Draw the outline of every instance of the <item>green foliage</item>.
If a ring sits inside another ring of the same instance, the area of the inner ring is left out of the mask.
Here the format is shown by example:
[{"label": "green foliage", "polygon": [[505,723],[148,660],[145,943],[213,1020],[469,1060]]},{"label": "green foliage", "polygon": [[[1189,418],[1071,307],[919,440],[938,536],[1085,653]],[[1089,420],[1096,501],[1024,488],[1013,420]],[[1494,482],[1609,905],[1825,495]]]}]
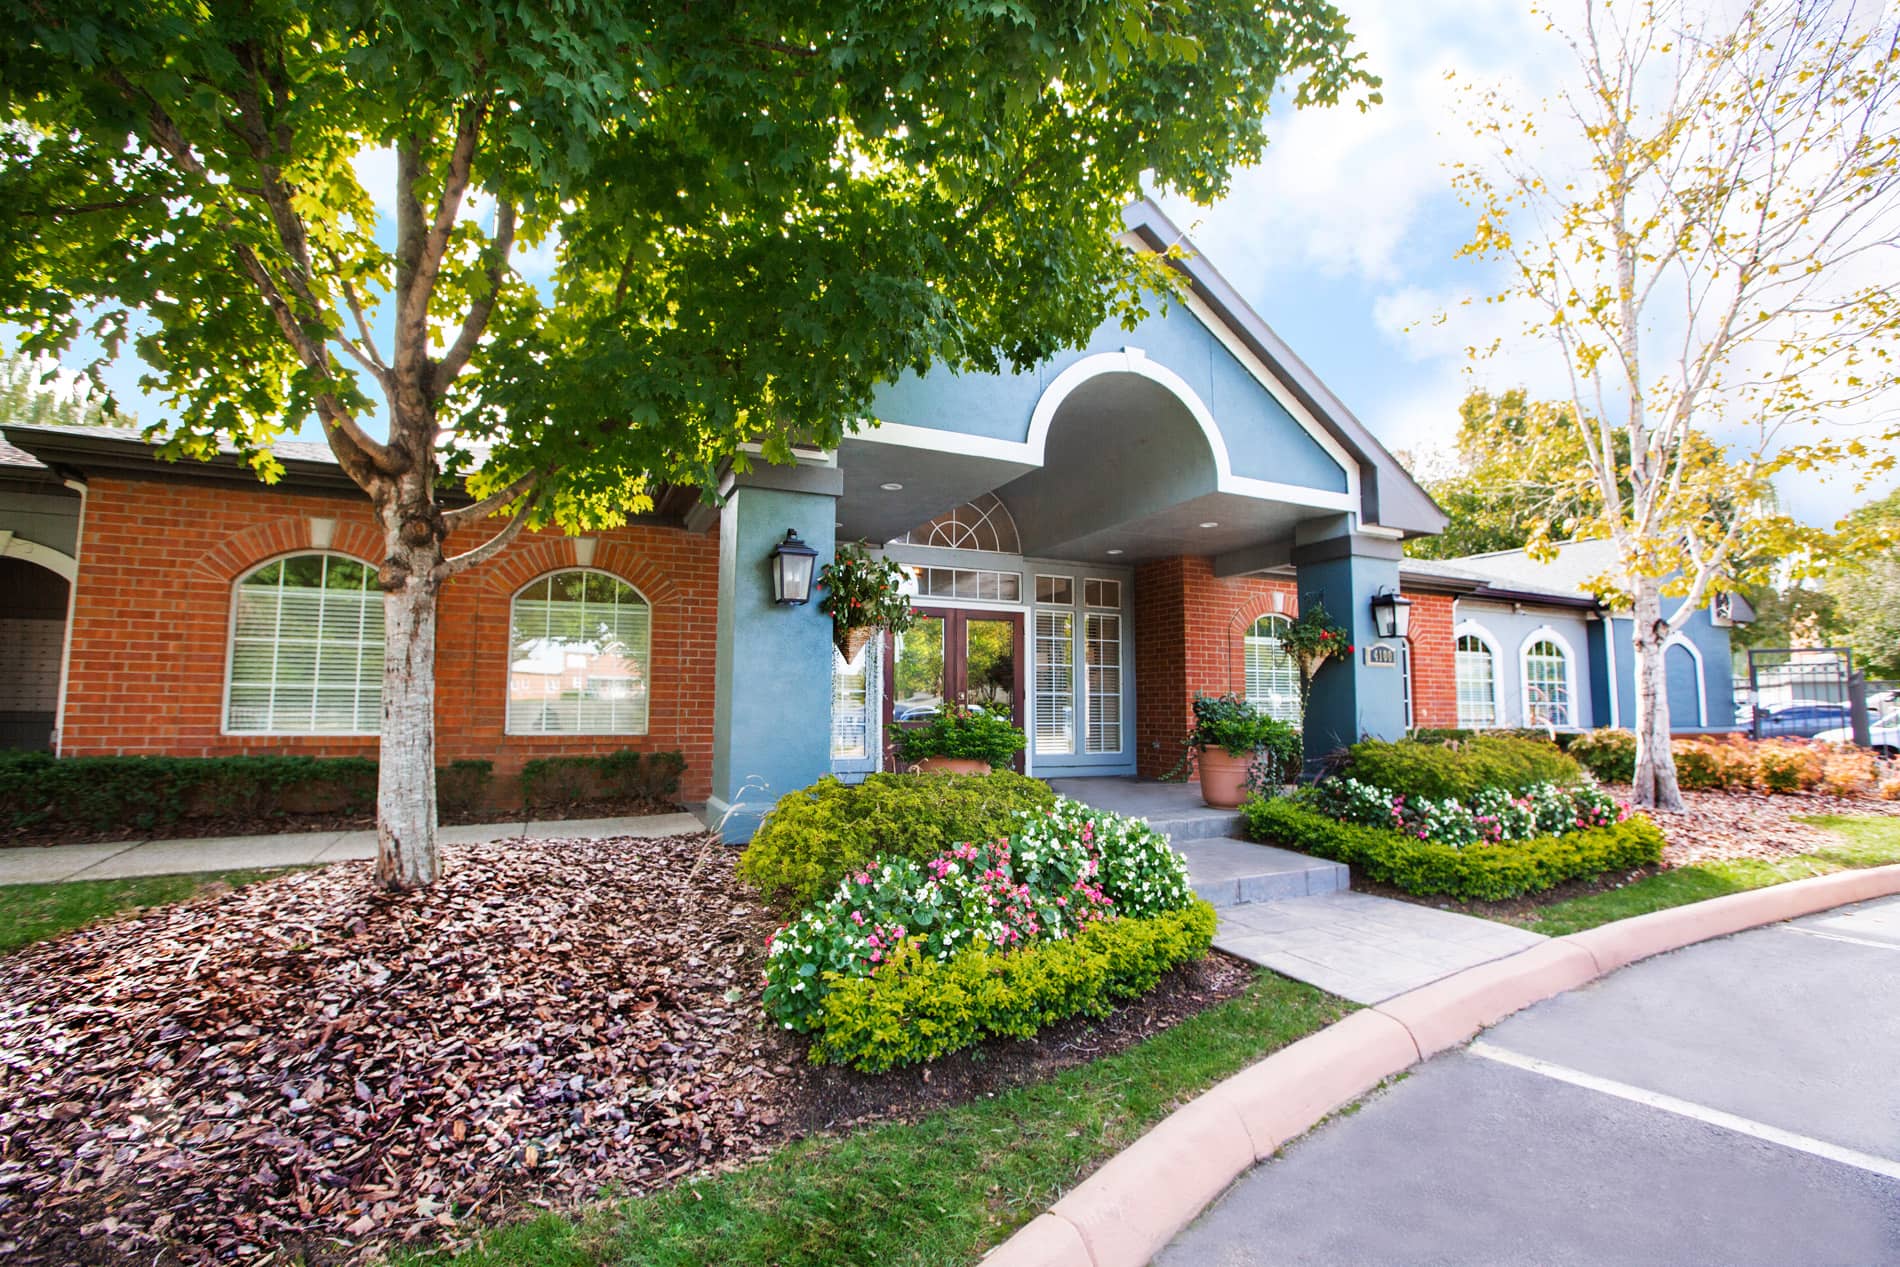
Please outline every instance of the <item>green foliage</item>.
[{"label": "green foliage", "polygon": [[1007,765],[1026,744],[1026,735],[1003,715],[956,705],[947,704],[923,724],[896,728],[892,736],[893,745],[900,760],[913,763],[932,757],[958,758],[983,761],[995,768]]},{"label": "green foliage", "polygon": [[363,758],[322,758],[299,756],[250,756],[203,758],[131,756],[59,758],[40,752],[0,752],[0,823],[10,830],[80,828],[91,831],[150,832],[192,818],[229,816],[270,817],[310,813],[366,813],[373,804],[377,763]]},{"label": "green foliage", "polygon": [[812,1059],[875,1072],[936,1059],[990,1037],[1028,1038],[1054,1022],[1077,1016],[1106,1017],[1116,1001],[1138,997],[1152,990],[1166,971],[1207,954],[1216,925],[1214,908],[1198,900],[1184,910],[1140,919],[1110,919],[1089,924],[1072,936],[1004,953],[979,943],[943,962],[925,955],[912,943],[873,976],[839,979],[825,998],[822,1029],[812,1049]]},{"label": "green foliage", "polygon": [[1270,749],[1289,768],[1297,768],[1301,752],[1299,731],[1289,723],[1269,717],[1237,693],[1219,694],[1196,693],[1192,706],[1195,723],[1184,743],[1191,749],[1218,748],[1237,758]]},{"label": "green foliage", "polygon": [[478,759],[460,759],[451,762],[448,766],[438,768],[436,781],[438,808],[444,812],[459,814],[474,810],[483,804],[493,780],[493,761]]},{"label": "green foliage", "polygon": [[[1830,601],[1845,641],[1853,647],[1857,666],[1873,678],[1900,679],[1900,489],[1848,516],[1844,525],[1856,541],[1856,549],[1834,557],[1822,585],[1823,594]],[[1803,645],[1786,641],[1779,645]]]},{"label": "green foliage", "polygon": [[1542,783],[1565,785],[1576,782],[1581,773],[1578,763],[1547,741],[1485,734],[1467,741],[1439,744],[1408,739],[1395,742],[1367,740],[1350,747],[1341,774],[1394,793],[1469,802],[1487,789],[1518,793]]},{"label": "green foliage", "polygon": [[878,629],[901,635],[916,623],[910,598],[903,592],[904,570],[896,561],[886,558],[873,558],[863,544],[843,543],[836,547],[834,558],[821,569],[818,580],[826,592],[818,608],[833,619],[835,646],[846,653],[846,634],[853,629]]},{"label": "green foliage", "polygon": [[[1149,15],[1099,0],[1048,10],[955,0],[923,6],[516,6],[267,0],[251,5],[5,6],[0,36],[0,314],[29,328],[28,346],[57,352],[92,327],[111,354],[135,327],[153,391],[179,400],[178,452],[202,457],[220,432],[254,449],[311,415],[365,421],[379,387],[406,429],[417,425],[410,358],[383,353],[390,375],[364,368],[353,305],[409,308],[396,333],[441,398],[445,424],[467,443],[442,451],[453,475],[491,444],[484,488],[539,470],[558,473],[547,514],[610,521],[642,508],[654,478],[711,486],[718,465],[758,441],[768,460],[789,461],[793,443],[836,444],[844,420],[865,417],[875,384],[933,364],[982,371],[1037,364],[1168,282],[1159,266],[1122,248],[1120,208],[1148,182],[1206,203],[1263,150],[1269,104],[1330,102],[1376,85],[1348,54],[1345,18],[1324,0],[1216,1]],[[382,216],[355,160],[378,147],[402,151],[395,184],[374,192],[406,215]],[[526,246],[560,244],[545,285],[508,251],[508,235]],[[429,338],[471,332],[465,371]],[[488,195],[479,214],[455,206],[475,191]]]},{"label": "green foliage", "polygon": [[1640,814],[1611,825],[1522,841],[1454,846],[1416,839],[1392,830],[1339,822],[1313,809],[1283,800],[1250,800],[1243,808],[1253,838],[1348,864],[1367,879],[1422,896],[1446,896],[1467,901],[1501,901],[1608,871],[1626,871],[1660,863],[1664,840],[1658,827]]},{"label": "green foliage", "polygon": [[62,383],[58,365],[50,360],[30,358],[0,349],[0,424],[135,427],[137,418],[114,414],[91,384],[83,379],[75,384]]},{"label": "green foliage", "polygon": [[602,799],[663,801],[677,792],[680,777],[687,764],[679,751],[642,752],[628,748],[597,756],[565,756],[533,759],[525,762],[519,779],[524,805],[529,808],[555,807]]},{"label": "green foliage", "polygon": [[828,895],[848,873],[881,856],[896,856],[922,863],[958,842],[991,840],[1010,834],[1018,810],[1047,811],[1057,799],[1045,783],[1009,771],[982,776],[878,773],[850,786],[830,776],[781,798],[760,825],[738,861],[739,874],[783,910],[795,910]]},{"label": "green foliage", "polygon": [[[1616,783],[1631,783],[1634,777],[1636,757],[1636,738],[1632,731],[1614,728],[1599,728],[1573,737],[1566,752],[1586,770],[1598,779]],[[1678,760],[1677,769],[1678,779],[1682,777],[1682,766]]]}]

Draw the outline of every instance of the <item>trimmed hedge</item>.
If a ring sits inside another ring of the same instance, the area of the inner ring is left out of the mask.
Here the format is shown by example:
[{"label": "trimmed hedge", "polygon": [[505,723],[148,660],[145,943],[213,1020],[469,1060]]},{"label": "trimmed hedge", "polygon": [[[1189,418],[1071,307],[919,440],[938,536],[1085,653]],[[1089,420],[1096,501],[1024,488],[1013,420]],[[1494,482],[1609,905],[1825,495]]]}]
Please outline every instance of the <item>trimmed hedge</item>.
[{"label": "trimmed hedge", "polygon": [[1050,1024],[1077,1016],[1103,1018],[1113,1011],[1113,1001],[1138,997],[1152,990],[1168,970],[1207,954],[1217,924],[1213,907],[1198,899],[1186,909],[1146,918],[1107,920],[1090,925],[1074,936],[1001,953],[979,943],[944,962],[923,956],[915,944],[908,944],[872,977],[834,979],[824,1002],[823,1027],[810,1051],[813,1062],[842,1064],[869,1073],[933,1060],[991,1037],[1028,1038]]},{"label": "trimmed hedge", "polygon": [[1466,901],[1500,901],[1613,870],[1631,870],[1661,862],[1663,835],[1652,821],[1639,815],[1613,825],[1516,842],[1454,846],[1412,838],[1391,830],[1343,823],[1291,801],[1252,799],[1243,808],[1253,838],[1345,863],[1370,880],[1423,896],[1447,896]]},{"label": "trimmed hedge", "polygon": [[365,758],[321,758],[298,756],[250,756],[203,758],[148,756],[58,757],[42,752],[0,752],[0,821],[9,831],[35,828],[144,831],[168,827],[189,818],[236,816],[255,817],[368,812],[375,802],[377,763]]},{"label": "trimmed hedge", "polygon": [[739,874],[779,907],[793,911],[828,896],[846,874],[879,856],[895,854],[923,864],[952,844],[992,840],[1012,833],[1017,810],[1049,810],[1057,798],[1045,783],[1009,771],[983,775],[877,773],[852,786],[829,776],[781,798],[762,822],[738,862]]},{"label": "trimmed hedge", "polygon": [[1366,784],[1402,794],[1468,802],[1488,788],[1520,794],[1542,783],[1565,785],[1578,781],[1582,771],[1576,761],[1547,741],[1496,735],[1484,735],[1465,741],[1441,744],[1410,739],[1394,742],[1367,740],[1350,747],[1340,773]]},{"label": "trimmed hedge", "polygon": [[681,752],[624,749],[599,756],[564,756],[532,759],[524,763],[519,780],[524,806],[530,809],[562,806],[602,799],[634,799],[663,800],[676,793],[686,762]]}]

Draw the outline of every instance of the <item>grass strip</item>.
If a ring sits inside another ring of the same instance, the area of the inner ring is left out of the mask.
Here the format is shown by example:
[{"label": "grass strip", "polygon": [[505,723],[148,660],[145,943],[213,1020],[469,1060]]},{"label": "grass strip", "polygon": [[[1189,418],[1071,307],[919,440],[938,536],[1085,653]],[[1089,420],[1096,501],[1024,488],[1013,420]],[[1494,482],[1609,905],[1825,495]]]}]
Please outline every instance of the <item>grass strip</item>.
[{"label": "grass strip", "polygon": [[891,1265],[968,1264],[1026,1222],[1186,1100],[1259,1059],[1335,1021],[1352,1009],[1345,1001],[1263,970],[1246,991],[1124,1051],[1033,1084],[932,1113],[915,1122],[893,1122],[794,1143],[749,1166],[646,1197],[602,1203],[575,1220],[553,1214],[494,1230],[460,1254],[404,1255],[398,1263],[488,1267],[588,1267],[604,1263],[689,1267],[829,1267],[842,1263]]},{"label": "grass strip", "polygon": [[213,884],[224,883],[236,887],[284,873],[284,869],[248,869],[207,873],[8,885],[0,886],[0,955],[123,912],[187,900]]},{"label": "grass strip", "polygon": [[1900,818],[1817,816],[1802,820],[1842,836],[1840,844],[1776,860],[1740,859],[1699,863],[1676,868],[1617,889],[1558,902],[1512,920],[1531,930],[1554,937],[1574,933],[1618,920],[1712,898],[1844,870],[1900,863]]}]

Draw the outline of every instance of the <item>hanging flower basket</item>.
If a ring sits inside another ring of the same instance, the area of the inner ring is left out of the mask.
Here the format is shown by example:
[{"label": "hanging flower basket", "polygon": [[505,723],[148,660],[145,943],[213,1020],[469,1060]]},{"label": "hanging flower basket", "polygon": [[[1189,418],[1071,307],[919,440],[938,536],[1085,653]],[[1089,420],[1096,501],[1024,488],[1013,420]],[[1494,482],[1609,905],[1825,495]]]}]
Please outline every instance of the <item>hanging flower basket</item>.
[{"label": "hanging flower basket", "polygon": [[1310,607],[1304,607],[1298,619],[1290,624],[1280,635],[1281,646],[1294,662],[1298,672],[1300,714],[1303,726],[1313,680],[1322,666],[1331,659],[1349,657],[1354,651],[1349,630],[1332,622],[1322,602],[1315,601]]},{"label": "hanging flower basket", "polygon": [[866,545],[849,543],[838,546],[834,559],[823,568],[818,579],[827,592],[818,606],[832,619],[834,644],[848,662],[855,661],[866,645],[882,631],[901,633],[910,628],[915,619],[909,598],[902,590],[905,570],[893,560],[872,557]]}]

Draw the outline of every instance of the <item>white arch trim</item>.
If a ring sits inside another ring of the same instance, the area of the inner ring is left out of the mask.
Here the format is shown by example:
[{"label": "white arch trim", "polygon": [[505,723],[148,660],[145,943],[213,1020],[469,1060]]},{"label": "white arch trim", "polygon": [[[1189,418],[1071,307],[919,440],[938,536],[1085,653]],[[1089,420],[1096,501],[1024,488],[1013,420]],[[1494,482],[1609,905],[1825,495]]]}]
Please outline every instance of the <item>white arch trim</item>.
[{"label": "white arch trim", "polygon": [[1680,646],[1688,651],[1695,664],[1695,679],[1697,691],[1697,727],[1706,727],[1708,714],[1705,669],[1702,654],[1697,646],[1680,632],[1675,632],[1663,643],[1665,691],[1667,682],[1667,653],[1670,647]]},{"label": "white arch trim", "polygon": [[0,556],[19,559],[36,565],[58,574],[70,584],[77,580],[77,563],[73,557],[42,544],[26,540],[11,531],[0,532]]},{"label": "white arch trim", "polygon": [[1053,419],[1064,401],[1087,381],[1104,374],[1127,373],[1152,381],[1174,396],[1188,411],[1206,438],[1216,466],[1216,491],[1351,513],[1359,509],[1359,472],[1357,463],[1302,409],[1290,411],[1296,422],[1339,463],[1346,475],[1348,490],[1336,492],[1234,475],[1226,443],[1207,405],[1177,372],[1149,358],[1141,348],[1125,347],[1120,351],[1085,356],[1065,368],[1044,388],[1034,408],[1025,440],[1017,441],[977,436],[942,429],[887,422],[858,432],[854,438],[1043,467],[1046,463],[1046,441]]},{"label": "white arch trim", "polygon": [[1492,632],[1474,620],[1467,619],[1458,623],[1453,629],[1454,675],[1454,692],[1457,688],[1456,667],[1459,641],[1466,636],[1475,638],[1484,644],[1492,659],[1491,685],[1494,720],[1493,727],[1502,727],[1508,725],[1504,703],[1504,662],[1500,645]]},{"label": "white arch trim", "polygon": [[1531,647],[1541,641],[1551,641],[1563,654],[1565,669],[1565,686],[1568,697],[1569,720],[1564,724],[1566,729],[1580,728],[1580,704],[1577,686],[1577,656],[1573,646],[1565,636],[1547,623],[1534,629],[1521,641],[1518,654],[1518,692],[1524,726],[1533,726],[1528,673],[1528,658]]}]

